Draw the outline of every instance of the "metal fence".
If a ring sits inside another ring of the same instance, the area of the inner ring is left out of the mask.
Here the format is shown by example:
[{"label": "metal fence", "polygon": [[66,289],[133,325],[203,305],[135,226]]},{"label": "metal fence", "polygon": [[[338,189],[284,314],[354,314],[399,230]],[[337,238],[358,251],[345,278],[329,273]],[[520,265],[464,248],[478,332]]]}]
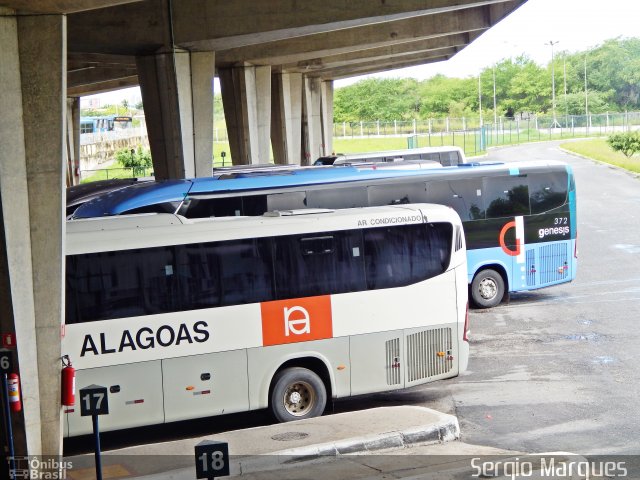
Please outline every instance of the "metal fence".
[{"label": "metal fence", "polygon": [[[360,122],[346,122],[334,124],[334,138],[403,137],[407,138],[407,148],[452,145],[461,147],[468,156],[481,155],[488,147],[536,141],[564,139],[607,135],[611,133],[635,130],[640,130],[640,112],[627,112],[584,115],[560,116],[532,116],[515,118],[497,117],[495,124],[492,117],[490,124],[478,118],[437,118],[425,120]],[[83,169],[81,173],[81,180],[96,180],[153,175],[151,168],[142,172],[137,172],[130,168],[96,169]],[[216,130],[214,140],[219,141],[227,138],[227,131]]]},{"label": "metal fence", "polygon": [[345,122],[333,124],[333,138],[358,138],[378,136],[397,136],[443,134],[477,131],[482,127],[486,129],[491,128],[497,136],[503,132],[516,131],[557,129],[562,130],[562,134],[575,136],[590,135],[603,135],[614,132],[640,128],[640,112],[626,112],[583,115],[554,116],[537,116],[533,115],[514,118],[501,117],[493,118],[485,118],[483,122],[480,117],[444,118],[433,118],[425,120],[392,121],[354,122]]}]

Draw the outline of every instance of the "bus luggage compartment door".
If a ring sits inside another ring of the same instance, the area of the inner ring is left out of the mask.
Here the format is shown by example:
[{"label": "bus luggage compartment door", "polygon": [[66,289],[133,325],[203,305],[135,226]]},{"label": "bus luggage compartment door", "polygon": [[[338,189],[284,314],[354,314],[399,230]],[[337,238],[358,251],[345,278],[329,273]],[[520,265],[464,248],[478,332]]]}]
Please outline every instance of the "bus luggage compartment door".
[{"label": "bus luggage compartment door", "polygon": [[535,288],[551,285],[565,281],[571,276],[570,247],[570,242],[554,242],[533,247],[526,250],[526,262],[525,266],[526,280],[526,288]]},{"label": "bus luggage compartment door", "polygon": [[[159,360],[153,361],[81,370],[76,371],[76,379],[77,391],[89,385],[94,384],[106,387],[108,392],[109,414],[100,416],[100,431],[106,431],[162,423],[164,419],[161,367]],[[81,399],[77,397],[75,406],[72,413],[68,413],[68,427],[70,436],[87,434],[92,432],[92,420],[90,416],[81,417],[79,403]]]},{"label": "bus luggage compartment door", "polygon": [[245,411],[249,410],[248,395],[247,358],[245,349],[225,352],[167,359],[163,360],[163,382],[165,398],[165,418],[167,422],[230,413]]},{"label": "bus luggage compartment door", "polygon": [[358,335],[350,337],[351,365],[351,394],[353,395],[404,388],[405,382],[403,363],[404,353],[404,344],[403,331],[395,331]]}]

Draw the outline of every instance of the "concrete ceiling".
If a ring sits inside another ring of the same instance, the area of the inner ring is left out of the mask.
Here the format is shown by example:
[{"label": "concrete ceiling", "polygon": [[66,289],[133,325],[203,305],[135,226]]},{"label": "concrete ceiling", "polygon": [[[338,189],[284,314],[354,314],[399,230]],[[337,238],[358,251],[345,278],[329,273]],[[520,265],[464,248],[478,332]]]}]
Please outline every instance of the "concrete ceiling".
[{"label": "concrete ceiling", "polygon": [[135,57],[169,50],[173,47],[194,51],[216,51],[216,68],[240,65],[271,65],[274,71],[300,72],[326,79],[334,79],[447,60],[527,0],[348,0],[148,0],[136,1],[114,0],[0,0],[0,4],[23,12],[66,13],[68,21],[68,95],[79,96],[138,85]]}]

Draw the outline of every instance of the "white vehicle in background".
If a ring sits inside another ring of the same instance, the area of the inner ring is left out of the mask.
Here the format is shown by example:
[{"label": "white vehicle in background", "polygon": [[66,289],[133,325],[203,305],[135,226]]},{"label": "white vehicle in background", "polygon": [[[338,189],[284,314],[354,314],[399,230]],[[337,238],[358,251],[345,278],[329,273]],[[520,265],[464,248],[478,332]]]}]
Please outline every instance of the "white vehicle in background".
[{"label": "white vehicle in background", "polygon": [[437,166],[455,166],[466,163],[467,161],[463,151],[460,147],[452,146],[443,146],[439,147],[425,147],[409,149],[347,154],[340,154],[322,157],[316,160],[315,165],[356,165],[362,163],[384,163],[405,161],[429,161],[417,164],[424,165],[420,168],[431,168],[435,165],[429,165],[429,162],[433,162]]},{"label": "white vehicle in background", "polygon": [[[100,420],[104,431],[266,408],[281,422],[322,415],[328,399],[405,388],[457,375],[466,369],[469,355],[466,252],[461,220],[453,209],[439,205],[416,204],[337,210],[305,210],[269,212],[262,216],[189,219],[171,214],[145,214],[71,221],[67,224],[66,257],[66,330],[62,352],[70,357],[77,370],[78,390],[94,383],[108,388],[110,413]],[[66,408],[65,434],[70,437],[91,432],[91,418],[81,416],[78,408]]]}]

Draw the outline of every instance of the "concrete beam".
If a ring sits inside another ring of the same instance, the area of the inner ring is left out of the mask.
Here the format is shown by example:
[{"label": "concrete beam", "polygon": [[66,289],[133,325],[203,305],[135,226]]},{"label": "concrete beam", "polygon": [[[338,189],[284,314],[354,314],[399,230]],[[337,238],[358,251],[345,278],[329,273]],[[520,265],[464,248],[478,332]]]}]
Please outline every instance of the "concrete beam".
[{"label": "concrete beam", "polygon": [[102,83],[106,78],[112,81],[137,76],[137,68],[121,67],[114,67],[93,66],[78,70],[69,71],[67,77],[68,87],[71,88],[85,86]]},{"label": "concrete beam", "polygon": [[467,33],[463,33],[424,40],[399,44],[383,47],[368,49],[346,54],[321,57],[307,61],[281,65],[282,70],[304,72],[342,67],[361,63],[387,60],[405,56],[413,56],[424,55],[427,59],[433,52],[440,52],[444,49],[455,47],[462,47],[468,44],[471,36]]},{"label": "concrete beam", "polygon": [[427,16],[369,26],[349,29],[338,32],[326,33],[267,43],[255,46],[217,52],[217,66],[238,62],[247,62],[253,64],[270,64],[274,65],[289,64],[335,55],[351,54],[359,51],[439,38],[475,31],[488,29],[491,25],[486,7],[478,7],[452,13]]},{"label": "concrete beam", "polygon": [[117,55],[93,53],[70,53],[67,58],[68,68],[69,72],[89,67],[101,66],[104,67],[129,67],[136,68],[136,63],[135,56],[129,55]]},{"label": "concrete beam", "polygon": [[324,67],[316,68],[308,75],[315,75],[323,78],[330,79],[333,74],[346,70],[358,74],[363,71],[369,71],[373,68],[379,68],[382,70],[391,70],[398,67],[395,65],[405,65],[409,63],[421,62],[423,64],[450,58],[459,51],[459,47],[449,47],[438,49],[423,53],[404,54],[393,57],[384,57],[365,59],[348,63],[338,63]]},{"label": "concrete beam", "polygon": [[371,25],[379,25],[389,22],[459,11],[471,7],[511,1],[507,0],[389,0],[378,2],[367,0],[353,0],[347,3],[342,0],[332,0],[297,2],[290,0],[274,0],[258,2],[251,0],[237,0],[230,2],[223,0],[184,0],[173,11],[175,42],[183,47],[218,51],[249,45],[253,45]]},{"label": "concrete beam", "polygon": [[83,11],[108,7],[141,1],[142,0],[0,0],[0,4],[5,6],[22,12],[41,13],[66,14]]},{"label": "concrete beam", "polygon": [[169,0],[145,0],[140,2],[123,5],[117,8],[107,8],[99,10],[73,14],[68,16],[68,40],[69,52],[75,53],[93,53],[140,56],[154,53],[163,48],[168,52],[174,45],[172,38],[172,22],[169,5]]},{"label": "concrete beam", "polygon": [[140,84],[138,75],[112,80],[101,81],[91,84],[72,87],[67,89],[67,97],[76,97],[108,92],[130,87],[136,86]]},{"label": "concrete beam", "polygon": [[365,26],[376,26],[391,22],[459,12],[471,8],[504,3],[508,10],[523,0],[388,0],[377,2],[366,0],[354,0],[347,4],[342,0],[330,0],[297,2],[293,0],[273,0],[257,2],[253,0],[181,0],[175,3],[164,0],[146,0],[140,3],[69,15],[69,39],[70,51],[91,51],[95,52],[141,54],[156,48],[174,45],[190,50],[219,51],[315,35],[321,33],[338,32]]},{"label": "concrete beam", "polygon": [[343,67],[334,69],[330,69],[325,72],[318,72],[321,78],[334,80],[343,78],[347,78],[355,76],[364,75],[397,69],[418,66],[436,62],[445,61],[452,58],[453,54],[435,55],[429,58],[422,56],[412,61],[406,59],[396,62],[392,60],[383,63],[377,62],[366,64],[361,64],[355,67]]}]

